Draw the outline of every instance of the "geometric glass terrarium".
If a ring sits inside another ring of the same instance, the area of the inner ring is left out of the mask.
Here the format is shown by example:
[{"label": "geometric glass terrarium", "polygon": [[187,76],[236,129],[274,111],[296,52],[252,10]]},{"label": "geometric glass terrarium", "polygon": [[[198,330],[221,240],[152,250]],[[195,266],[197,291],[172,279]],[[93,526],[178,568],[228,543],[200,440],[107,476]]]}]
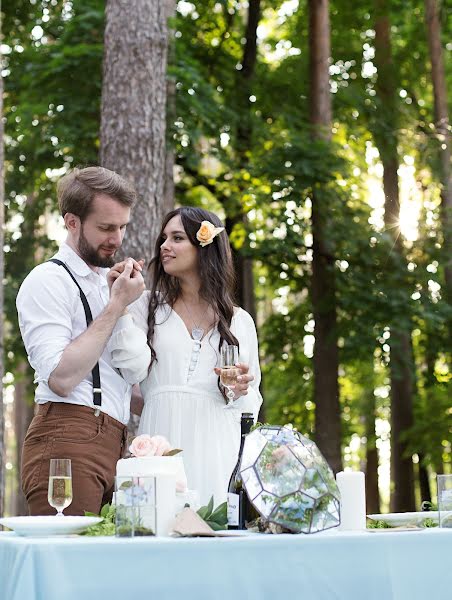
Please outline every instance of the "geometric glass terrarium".
[{"label": "geometric glass terrarium", "polygon": [[278,525],[296,533],[314,533],[340,525],[340,495],[333,472],[313,441],[287,426],[263,426],[246,435],[240,470],[244,487],[249,499],[264,520]]},{"label": "geometric glass terrarium", "polygon": [[154,536],[157,529],[156,498],[156,480],[155,476],[117,476],[115,479],[115,503],[116,511],[115,515],[116,529],[116,536],[121,537]]}]

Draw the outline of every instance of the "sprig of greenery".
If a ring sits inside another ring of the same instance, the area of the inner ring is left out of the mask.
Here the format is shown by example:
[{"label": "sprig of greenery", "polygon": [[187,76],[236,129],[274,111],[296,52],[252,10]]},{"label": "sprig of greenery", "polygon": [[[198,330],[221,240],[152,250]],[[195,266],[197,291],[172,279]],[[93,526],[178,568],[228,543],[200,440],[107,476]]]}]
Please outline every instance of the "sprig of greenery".
[{"label": "sprig of greenery", "polygon": [[250,432],[251,432],[258,428],[266,426],[269,427],[271,426],[270,423],[263,423],[258,421],[251,427]]},{"label": "sprig of greenery", "polygon": [[214,510],[213,497],[212,495],[208,504],[208,505],[202,507],[196,512],[214,531],[223,530],[227,530],[227,503],[225,502],[221,504],[216,508]]},{"label": "sprig of greenery", "polygon": [[428,528],[434,527],[438,527],[438,522],[431,518],[425,518],[422,524],[423,527]]},{"label": "sprig of greenery", "polygon": [[368,520],[367,523],[366,527],[370,529],[383,529],[383,528],[387,529],[392,528],[386,521],[382,520]]},{"label": "sprig of greenery", "polygon": [[[382,520],[374,520],[368,519],[366,527],[370,529],[377,528],[396,528]],[[417,526],[427,528],[437,527],[438,523],[434,519],[426,517],[423,521]]]},{"label": "sprig of greenery", "polygon": [[106,503],[102,508],[99,515],[85,511],[85,516],[103,517],[102,521],[89,527],[81,535],[94,536],[114,536],[116,531],[115,522],[116,509],[115,506]]}]

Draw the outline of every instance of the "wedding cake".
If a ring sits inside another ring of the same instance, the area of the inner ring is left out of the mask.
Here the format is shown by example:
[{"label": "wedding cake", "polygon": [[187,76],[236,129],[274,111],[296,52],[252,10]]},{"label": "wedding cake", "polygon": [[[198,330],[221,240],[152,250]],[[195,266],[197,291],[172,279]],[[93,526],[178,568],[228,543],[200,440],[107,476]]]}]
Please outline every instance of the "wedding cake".
[{"label": "wedding cake", "polygon": [[[188,504],[196,511],[199,507],[199,497],[196,491],[187,489],[187,480],[182,455],[168,455],[171,450],[169,443],[160,436],[153,437],[142,435],[134,439],[129,449],[131,453],[136,455],[129,458],[121,459],[117,462],[116,469],[118,488],[125,479],[139,477],[155,477],[157,518],[156,525],[156,535],[168,535],[170,524],[178,513]],[[156,452],[160,454],[151,454]]]},{"label": "wedding cake", "polygon": [[187,487],[187,481],[182,456],[143,456],[141,457],[134,457],[118,460],[116,468],[116,472],[117,476],[152,476],[158,474],[171,474],[175,476],[175,484],[177,492],[184,492]]}]

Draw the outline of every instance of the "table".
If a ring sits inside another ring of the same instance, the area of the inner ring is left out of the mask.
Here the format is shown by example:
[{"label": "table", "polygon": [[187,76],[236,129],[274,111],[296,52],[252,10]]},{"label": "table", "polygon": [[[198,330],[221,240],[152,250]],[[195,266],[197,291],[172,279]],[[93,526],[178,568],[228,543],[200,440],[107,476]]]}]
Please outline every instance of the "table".
[{"label": "table", "polygon": [[246,537],[181,539],[161,538],[137,538],[133,539],[72,537],[22,538],[10,532],[0,533],[0,600],[141,600],[145,598],[154,600],[231,600],[236,597],[245,600],[287,599],[301,600],[432,600],[452,598],[452,579],[450,573],[450,558],[452,554],[452,529],[428,529],[404,532],[341,532],[333,530],[312,535],[251,535]]}]

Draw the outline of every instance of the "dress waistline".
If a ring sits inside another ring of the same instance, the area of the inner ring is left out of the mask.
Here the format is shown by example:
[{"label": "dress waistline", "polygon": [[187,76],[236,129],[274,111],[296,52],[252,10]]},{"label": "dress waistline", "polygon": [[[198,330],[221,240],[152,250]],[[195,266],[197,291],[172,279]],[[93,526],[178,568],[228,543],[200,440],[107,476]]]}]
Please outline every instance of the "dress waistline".
[{"label": "dress waistline", "polygon": [[217,393],[205,391],[193,386],[192,387],[185,385],[176,386],[174,385],[163,385],[155,389],[149,390],[148,393],[150,398],[157,396],[161,394],[165,394],[171,392],[175,392],[184,394],[189,395],[194,395],[200,398],[212,399],[219,400],[223,401],[223,397],[219,389]]}]

